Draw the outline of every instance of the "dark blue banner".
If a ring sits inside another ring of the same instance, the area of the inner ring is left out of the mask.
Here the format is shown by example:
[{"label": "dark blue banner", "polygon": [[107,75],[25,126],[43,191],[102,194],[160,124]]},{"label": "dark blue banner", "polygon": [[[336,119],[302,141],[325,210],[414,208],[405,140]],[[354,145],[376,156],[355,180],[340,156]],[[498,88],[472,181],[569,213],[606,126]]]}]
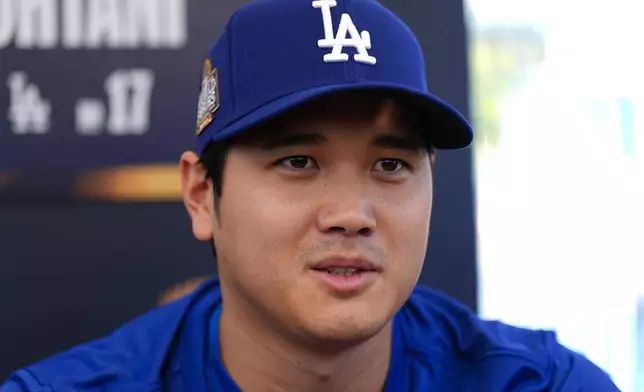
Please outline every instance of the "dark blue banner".
[{"label": "dark blue banner", "polygon": [[[193,146],[197,98],[203,59],[232,11],[233,2],[190,2],[186,0],[0,0],[0,135],[0,198],[13,195],[14,199],[60,197],[101,197],[96,190],[91,196],[85,188],[106,182],[124,169],[129,176],[132,165],[146,165],[137,169],[137,179],[142,169],[158,177],[167,172],[167,167],[157,165],[176,162],[181,151]],[[176,199],[177,188],[173,189],[148,190],[148,194],[129,197]],[[119,198],[119,190],[103,189],[105,199]],[[95,178],[90,184],[87,178]]]}]

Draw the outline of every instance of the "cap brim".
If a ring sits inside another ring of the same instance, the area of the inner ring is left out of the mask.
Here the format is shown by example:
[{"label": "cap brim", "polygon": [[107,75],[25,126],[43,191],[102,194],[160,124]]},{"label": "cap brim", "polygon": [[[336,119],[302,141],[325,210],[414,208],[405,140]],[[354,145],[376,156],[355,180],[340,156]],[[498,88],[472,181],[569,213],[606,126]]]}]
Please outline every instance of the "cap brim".
[{"label": "cap brim", "polygon": [[327,85],[290,94],[279,98],[247,114],[224,128],[213,137],[212,142],[227,139],[299,106],[309,101],[337,92],[378,90],[387,92],[401,97],[417,108],[423,124],[425,124],[427,137],[432,146],[437,149],[459,149],[468,147],[472,143],[473,133],[470,124],[459,112],[438,98],[424,92],[393,84],[360,82],[351,84]]}]

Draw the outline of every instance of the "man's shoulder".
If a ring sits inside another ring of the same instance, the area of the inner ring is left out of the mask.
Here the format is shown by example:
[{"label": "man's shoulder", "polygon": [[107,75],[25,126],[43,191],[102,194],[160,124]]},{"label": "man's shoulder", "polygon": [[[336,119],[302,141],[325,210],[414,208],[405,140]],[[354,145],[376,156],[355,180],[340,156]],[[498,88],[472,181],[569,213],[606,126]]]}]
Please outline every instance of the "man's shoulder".
[{"label": "man's shoulder", "polygon": [[[428,330],[446,345],[445,349],[456,354],[461,358],[466,358],[472,360],[485,356],[506,352],[518,357],[527,356],[533,360],[543,357],[537,355],[549,350],[557,340],[554,332],[545,330],[534,330],[510,325],[499,321],[481,319],[475,312],[458,301],[441,292],[427,287],[419,286],[413,293],[404,309],[410,322],[408,324],[413,326],[410,330],[409,338],[424,341]],[[433,341],[428,345],[434,349],[437,342]]]},{"label": "man's shoulder", "polygon": [[12,375],[5,385],[0,387],[0,392],[58,392],[69,391],[140,392],[161,390],[161,376],[181,324],[200,292],[205,291],[207,284],[202,289],[189,296],[153,310],[129,322],[105,337],[78,346],[17,371]]},{"label": "man's shoulder", "polygon": [[486,390],[507,390],[511,385],[518,391],[524,386],[538,386],[544,390],[598,392],[609,392],[618,391],[606,373],[583,356],[567,348],[560,343],[554,331],[529,329],[511,325],[498,321],[481,319],[475,312],[441,292],[421,286],[416,289],[399,315],[404,326],[405,344],[424,366],[445,375],[445,382],[450,384],[457,383],[460,390],[476,390],[477,385],[486,385]]}]

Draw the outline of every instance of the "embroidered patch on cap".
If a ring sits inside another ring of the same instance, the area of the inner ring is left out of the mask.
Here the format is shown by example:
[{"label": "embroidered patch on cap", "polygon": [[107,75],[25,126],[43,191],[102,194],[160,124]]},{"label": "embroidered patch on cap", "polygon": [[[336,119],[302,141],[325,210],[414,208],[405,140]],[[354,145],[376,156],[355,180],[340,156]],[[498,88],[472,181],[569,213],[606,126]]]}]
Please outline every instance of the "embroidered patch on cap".
[{"label": "embroidered patch on cap", "polygon": [[214,68],[211,59],[206,59],[204,63],[203,72],[203,76],[200,95],[199,95],[197,123],[196,134],[198,135],[213,121],[215,112],[219,109],[220,105],[219,92],[218,70]]}]

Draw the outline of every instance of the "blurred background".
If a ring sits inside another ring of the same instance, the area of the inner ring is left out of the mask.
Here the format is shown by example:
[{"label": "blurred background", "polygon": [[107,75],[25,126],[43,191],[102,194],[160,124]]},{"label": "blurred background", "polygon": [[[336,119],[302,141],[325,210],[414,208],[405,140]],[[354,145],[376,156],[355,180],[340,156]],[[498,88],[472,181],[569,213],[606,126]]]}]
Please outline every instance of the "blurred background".
[{"label": "blurred background", "polygon": [[[439,152],[435,209],[427,258],[421,281],[455,296],[482,316],[526,327],[555,329],[565,345],[581,352],[609,372],[623,391],[644,392],[644,205],[644,55],[637,44],[644,27],[638,20],[644,11],[641,0],[585,1],[573,0],[381,0],[413,28],[426,54],[429,88],[468,115],[476,129],[476,142],[469,151]],[[241,0],[194,1],[182,0],[0,0],[0,380],[16,368],[104,334],[157,305],[160,293],[172,285],[200,276],[217,274],[209,246],[194,240],[180,199],[177,164],[180,152],[193,146],[197,99],[204,56]]]}]

